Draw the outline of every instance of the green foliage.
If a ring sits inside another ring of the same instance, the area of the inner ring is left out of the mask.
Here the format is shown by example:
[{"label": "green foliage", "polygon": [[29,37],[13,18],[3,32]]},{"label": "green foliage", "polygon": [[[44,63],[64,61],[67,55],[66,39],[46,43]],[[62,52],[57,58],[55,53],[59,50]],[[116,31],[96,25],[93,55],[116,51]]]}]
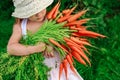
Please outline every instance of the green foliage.
[{"label": "green foliage", "polygon": [[65,28],[61,27],[66,23],[62,22],[64,23],[55,24],[57,23],[54,21],[46,21],[41,27],[38,31],[39,32],[37,32],[33,35],[32,36],[32,40],[37,42],[41,42],[40,41],[47,43],[48,45],[49,43],[48,39],[51,38],[58,42],[63,43],[64,42],[63,37],[69,37],[70,33],[74,31],[72,30],[67,29],[69,28]]},{"label": "green foliage", "polygon": [[[94,27],[88,29],[101,33],[109,37],[105,39],[97,39],[95,40],[91,39],[92,44],[93,44],[100,49],[96,49],[90,48],[89,50],[91,53],[90,60],[91,58],[92,66],[90,67],[86,67],[78,63],[76,63],[76,67],[78,71],[85,80],[119,80],[120,78],[120,69],[119,65],[120,61],[120,50],[119,43],[120,45],[120,40],[119,36],[120,36],[119,30],[120,26],[120,0],[61,0],[62,2],[61,1],[62,7],[61,5],[61,10],[66,8],[70,8],[76,4],[78,3],[78,8],[77,6],[76,12],[81,10],[84,9],[89,9],[89,10],[85,16],[86,17],[90,18],[94,18],[89,24]],[[12,32],[12,26],[14,22],[14,19],[10,16],[14,8],[12,2],[12,0],[1,0],[0,3],[0,42],[0,51],[4,52],[5,49],[10,36]],[[11,63],[12,66],[9,70],[9,72],[13,74],[9,75],[11,78],[9,78],[6,74],[6,79],[3,79],[4,80],[16,80],[12,78],[12,75],[13,76],[16,74],[12,72],[16,69],[15,66],[17,65],[12,65]],[[58,0],[54,0],[56,1],[47,9],[49,10],[53,7]],[[0,80],[2,80],[2,78],[0,73]],[[0,66],[4,66],[5,65],[0,65]],[[12,68],[13,70],[13,71],[11,70]],[[1,59],[0,61],[1,63]]]},{"label": "green foliage", "polygon": [[0,57],[1,61],[0,59],[0,64],[3,64],[1,65],[0,66],[0,73],[2,77],[0,77],[4,80],[32,80],[30,79],[35,80],[46,80],[47,78],[47,74],[46,74],[48,70],[48,69],[43,63],[44,58],[43,58],[41,54],[35,54],[27,56],[21,57],[11,56],[7,54],[9,53],[0,53],[3,55]]}]

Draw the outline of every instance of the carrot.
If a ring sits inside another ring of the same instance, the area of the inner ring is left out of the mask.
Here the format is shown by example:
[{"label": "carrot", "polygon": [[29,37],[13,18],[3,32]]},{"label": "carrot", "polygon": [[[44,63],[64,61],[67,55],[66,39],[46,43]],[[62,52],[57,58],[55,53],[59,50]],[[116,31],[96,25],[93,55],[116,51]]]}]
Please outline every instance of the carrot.
[{"label": "carrot", "polygon": [[84,11],[81,11],[69,18],[67,21],[70,22],[74,21],[80,17],[84,14],[85,14],[87,10],[82,10]]},{"label": "carrot", "polygon": [[79,48],[79,45],[68,38],[64,38],[65,42],[66,40],[67,46],[68,44],[70,48],[70,46],[75,46]]},{"label": "carrot", "polygon": [[79,62],[84,65],[86,65],[85,61],[84,61],[76,51],[72,51],[71,53],[75,59]]},{"label": "carrot", "polygon": [[67,55],[66,58],[70,65],[73,65],[73,63],[70,57],[70,55]]},{"label": "carrot", "polygon": [[68,79],[67,72],[67,62],[68,64],[67,59],[64,59],[63,62],[63,67],[65,72],[66,78],[66,80],[68,80],[67,77]]},{"label": "carrot", "polygon": [[[80,53],[81,51],[79,50],[79,48],[77,48],[77,47],[72,45],[70,47],[73,50],[80,54],[78,54],[82,56],[83,54]],[[85,55],[85,54],[84,55]]]},{"label": "carrot", "polygon": [[59,69],[59,80],[60,80],[60,77],[62,73],[63,69],[63,63],[61,63]]},{"label": "carrot", "polygon": [[61,44],[62,47],[68,51],[68,49],[65,45]]},{"label": "carrot", "polygon": [[85,55],[84,56],[84,52],[81,48],[80,51],[80,52],[82,55],[81,56],[89,63],[90,67],[91,65],[89,58]]},{"label": "carrot", "polygon": [[64,36],[64,40],[68,41],[66,42],[72,50],[76,51],[76,52],[80,54],[78,55],[81,55],[90,65],[90,62],[88,58],[80,48],[80,46],[69,39],[65,37]]},{"label": "carrot", "polygon": [[87,22],[79,22],[77,21],[73,23],[68,23],[64,25],[66,26],[71,26],[82,25],[86,23]]},{"label": "carrot", "polygon": [[69,47],[72,48],[71,46],[74,46],[79,49],[80,47],[81,46],[70,39],[66,38],[64,38],[64,39]]},{"label": "carrot", "polygon": [[82,46],[83,44],[86,45],[93,46],[87,42],[83,41],[81,41],[78,39],[74,37],[70,37],[70,39],[65,37],[64,38],[64,39],[68,45],[73,46],[75,46],[79,48],[81,44]]},{"label": "carrot", "polygon": [[47,17],[46,15],[47,19],[51,19],[55,11],[59,5],[59,1],[53,8],[47,15]]},{"label": "carrot", "polygon": [[80,45],[82,44],[90,46],[93,46],[89,43],[84,41],[80,41],[80,40],[74,37],[70,37],[71,40]]},{"label": "carrot", "polygon": [[64,16],[62,15],[59,17],[62,18]]},{"label": "carrot", "polygon": [[74,27],[70,27],[70,29],[75,30],[82,30],[82,29]]},{"label": "carrot", "polygon": [[[73,47],[70,46],[74,46],[79,49],[82,53],[83,54],[85,53],[82,51],[82,49],[90,55],[90,52],[82,45],[75,44],[73,43],[67,42],[67,44],[68,44],[70,48],[74,50]],[[89,58],[85,58],[87,57],[83,55],[85,59],[90,63],[88,59]],[[79,54],[81,55],[80,52]]]},{"label": "carrot", "polygon": [[90,65],[90,62],[88,58],[80,48],[78,50],[78,48],[74,46],[70,46],[72,50],[76,51],[79,55],[81,55]]},{"label": "carrot", "polygon": [[64,48],[57,42],[53,39],[51,38],[49,38],[49,41],[58,47],[62,49],[66,52],[69,53],[65,48]]},{"label": "carrot", "polygon": [[72,46],[74,46],[79,49],[81,47],[77,44],[72,42],[66,42],[68,46],[72,49],[71,45]]},{"label": "carrot", "polygon": [[55,19],[59,11],[60,3],[59,3],[52,17],[52,19]]},{"label": "carrot", "polygon": [[76,9],[77,5],[76,5],[71,9],[70,10],[67,14],[67,17],[69,15]]},{"label": "carrot", "polygon": [[90,55],[90,53],[83,45],[80,47]]},{"label": "carrot", "polygon": [[81,25],[85,23],[89,20],[91,19],[81,19],[83,20],[74,21],[66,24],[65,26],[70,26],[77,25]]},{"label": "carrot", "polygon": [[71,36],[77,37],[81,37],[75,32],[71,34],[73,35]]},{"label": "carrot", "polygon": [[87,39],[83,38],[79,38],[79,40],[86,42],[90,43],[89,42]]},{"label": "carrot", "polygon": [[60,17],[57,21],[59,23],[64,21],[68,19],[70,16],[62,16],[64,17]]},{"label": "carrot", "polygon": [[73,63],[71,59],[70,55],[67,55],[66,58],[70,65],[71,70],[76,74],[76,72],[74,68]]},{"label": "carrot", "polygon": [[63,39],[67,42],[72,42],[69,38],[65,37]]},{"label": "carrot", "polygon": [[86,27],[85,26],[77,25],[76,26],[76,27],[81,29],[82,30],[86,30]]},{"label": "carrot", "polygon": [[72,57],[72,55],[73,54],[69,53],[70,59],[71,57],[72,63],[74,61]]},{"label": "carrot", "polygon": [[82,34],[78,32],[80,31],[72,33],[72,35],[77,37],[81,37],[85,36],[93,38],[97,38],[97,36],[88,34],[83,34],[85,33]]},{"label": "carrot", "polygon": [[63,9],[62,14],[66,15],[70,10],[71,9],[67,9],[65,10],[64,11]]},{"label": "carrot", "polygon": [[87,30],[83,31],[79,31],[79,34],[84,35],[97,37],[102,37],[103,38],[107,36],[105,36],[91,31],[85,31]]}]

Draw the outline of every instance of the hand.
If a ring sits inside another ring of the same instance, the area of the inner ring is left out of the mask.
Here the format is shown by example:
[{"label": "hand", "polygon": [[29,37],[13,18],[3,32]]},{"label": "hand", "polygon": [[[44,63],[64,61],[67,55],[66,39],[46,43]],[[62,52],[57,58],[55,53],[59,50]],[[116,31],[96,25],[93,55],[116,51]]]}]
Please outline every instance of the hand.
[{"label": "hand", "polygon": [[40,43],[37,43],[36,47],[35,45],[36,49],[36,50],[34,51],[39,52],[45,51],[46,47],[46,44],[42,42],[38,42]]},{"label": "hand", "polygon": [[44,52],[44,56],[49,57],[47,58],[54,57],[54,50],[52,46],[48,45],[47,44],[45,51]]}]

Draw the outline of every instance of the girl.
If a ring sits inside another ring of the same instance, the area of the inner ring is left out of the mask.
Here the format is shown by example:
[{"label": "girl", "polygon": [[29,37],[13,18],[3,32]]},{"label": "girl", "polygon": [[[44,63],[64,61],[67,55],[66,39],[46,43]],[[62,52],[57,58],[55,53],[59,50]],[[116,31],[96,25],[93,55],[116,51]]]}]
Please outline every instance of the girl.
[{"label": "girl", "polygon": [[[45,44],[46,43],[39,42],[41,43],[37,43],[39,44],[35,46],[27,46],[26,48],[26,46],[19,43],[22,37],[25,39],[26,39],[27,35],[27,31],[33,32],[31,33],[34,34],[40,27],[44,22],[47,19],[45,18],[46,12],[46,8],[50,5],[52,4],[53,0],[13,0],[14,6],[15,6],[15,10],[12,14],[12,16],[16,18],[16,22],[13,26],[13,32],[8,43],[7,50],[10,55],[23,56],[33,54],[37,52],[43,52],[45,57],[44,63],[49,67],[51,67],[51,71],[49,73],[50,76],[48,76],[48,80],[58,80],[59,73],[59,69],[60,61],[59,54],[53,49],[54,48],[50,46]],[[78,76],[76,76],[71,70],[68,64],[68,80],[83,80],[79,74],[77,72]],[[63,70],[62,76],[61,74],[61,79],[59,80],[66,80],[65,74]]]}]

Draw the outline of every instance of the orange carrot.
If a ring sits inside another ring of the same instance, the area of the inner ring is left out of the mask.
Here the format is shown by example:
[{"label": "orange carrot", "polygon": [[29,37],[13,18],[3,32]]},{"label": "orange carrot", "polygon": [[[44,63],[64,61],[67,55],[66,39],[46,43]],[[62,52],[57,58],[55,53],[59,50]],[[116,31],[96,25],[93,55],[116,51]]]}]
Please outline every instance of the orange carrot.
[{"label": "orange carrot", "polygon": [[69,53],[70,59],[71,57],[72,63],[74,61],[72,57],[72,55],[73,54]]},{"label": "orange carrot", "polygon": [[73,65],[73,63],[70,57],[70,55],[66,55],[66,58],[70,65]]},{"label": "orange carrot", "polygon": [[74,46],[79,49],[80,47],[81,46],[77,44],[72,42],[66,42],[68,46],[72,49],[71,45],[72,46]]},{"label": "orange carrot", "polygon": [[71,30],[82,30],[82,29],[74,27],[70,27]]},{"label": "orange carrot", "polygon": [[75,31],[73,34],[72,32],[72,36],[76,37],[80,37],[79,34],[78,35]]},{"label": "orange carrot", "polygon": [[64,16],[62,15],[59,17],[62,18]]},{"label": "orange carrot", "polygon": [[70,39],[66,38],[64,38],[64,39],[69,47],[71,48],[71,46],[74,46],[78,48],[79,50],[80,47],[81,46]]},{"label": "orange carrot", "polygon": [[69,43],[68,41],[67,43],[72,50],[77,52],[77,54],[78,52],[80,56],[81,55],[91,66],[89,59],[88,58],[84,53],[78,44],[76,44],[73,42],[69,40],[68,39]]},{"label": "orange carrot", "polygon": [[89,59],[85,54],[84,56],[84,52],[81,48],[80,50],[81,56],[88,62],[91,67],[91,64]]},{"label": "orange carrot", "polygon": [[87,39],[83,38],[77,38],[82,41],[90,43],[89,42]]},{"label": "orange carrot", "polygon": [[70,26],[77,25],[81,25],[85,23],[89,20],[91,19],[81,19],[83,20],[74,21],[66,24],[65,26]]},{"label": "orange carrot", "polygon": [[47,15],[47,17],[46,15],[47,19],[51,19],[55,11],[59,5],[59,1],[53,8]]},{"label": "orange carrot", "polygon": [[62,47],[68,51],[68,49],[65,45],[61,44]]},{"label": "orange carrot", "polygon": [[64,38],[65,42],[66,40],[67,45],[72,46],[74,46],[78,48],[78,50],[81,46],[82,45],[84,44],[85,45],[93,46],[87,42],[83,41],[80,41],[80,40],[76,38],[71,36],[70,39],[65,37]]},{"label": "orange carrot", "polygon": [[80,45],[82,44],[90,46],[93,46],[89,43],[84,41],[80,41],[80,40],[74,37],[70,37],[71,40]]},{"label": "orange carrot", "polygon": [[67,55],[66,58],[70,65],[71,70],[76,74],[76,72],[74,68],[73,63],[70,57],[70,55]]},{"label": "orange carrot", "polygon": [[91,36],[98,37],[102,37],[103,38],[107,36],[105,36],[91,31],[87,31],[85,30],[83,31],[79,31],[79,34],[83,35],[87,35],[88,37]]},{"label": "orange carrot", "polygon": [[82,30],[86,30],[86,27],[85,26],[77,25],[76,26],[76,27],[81,29]]},{"label": "orange carrot", "polygon": [[65,42],[66,40],[67,46],[68,44],[70,48],[70,46],[75,46],[79,48],[79,45],[68,38],[64,37]]},{"label": "orange carrot", "polygon": [[90,53],[83,45],[80,47],[90,55]]},{"label": "orange carrot", "polygon": [[65,72],[66,78],[66,80],[68,80],[67,77],[68,79],[67,72],[68,72],[67,67],[67,63],[68,65],[67,59],[64,59],[63,62],[63,67]]},{"label": "orange carrot", "polygon": [[69,53],[65,48],[64,48],[57,42],[53,39],[51,38],[49,38],[49,41],[58,47],[62,49],[66,52]]},{"label": "orange carrot", "polygon": [[59,80],[60,80],[60,77],[62,73],[63,69],[63,63],[61,63],[59,69]]},{"label": "orange carrot", "polygon": [[52,19],[55,19],[59,11],[60,3],[59,3],[52,17]]},{"label": "orange carrot", "polygon": [[84,61],[76,51],[72,51],[71,53],[77,61],[84,65],[86,65],[85,61]]},{"label": "orange carrot", "polygon": [[87,22],[79,22],[77,21],[73,23],[68,23],[64,25],[66,26],[71,26],[82,25],[86,23]]},{"label": "orange carrot", "polygon": [[83,51],[79,48],[79,49],[74,46],[70,46],[72,50],[76,51],[76,52],[80,55],[90,64],[89,58],[87,57]]},{"label": "orange carrot", "polygon": [[76,5],[71,9],[70,10],[67,14],[67,17],[69,15],[76,9],[77,5]]},{"label": "orange carrot", "polygon": [[71,17],[66,21],[70,22],[75,21],[76,20],[84,14],[85,14],[87,10],[82,10],[84,11],[81,11]]},{"label": "orange carrot", "polygon": [[63,39],[67,42],[71,42],[70,38],[64,37]]},{"label": "orange carrot", "polygon": [[64,11],[63,9],[62,14],[66,15],[70,10],[71,9],[67,9],[65,10]]},{"label": "orange carrot", "polygon": [[70,16],[62,16],[64,17],[60,17],[57,21],[59,23],[64,21],[68,19]]},{"label": "orange carrot", "polygon": [[[79,30],[78,32],[74,32],[73,31],[72,36],[78,37],[82,37],[85,36],[93,38],[97,38],[97,36],[88,34],[84,34],[83,32],[83,34],[79,33]],[[81,29],[81,31],[82,31],[82,30]],[[87,42],[87,41],[86,40],[86,42]]]}]

